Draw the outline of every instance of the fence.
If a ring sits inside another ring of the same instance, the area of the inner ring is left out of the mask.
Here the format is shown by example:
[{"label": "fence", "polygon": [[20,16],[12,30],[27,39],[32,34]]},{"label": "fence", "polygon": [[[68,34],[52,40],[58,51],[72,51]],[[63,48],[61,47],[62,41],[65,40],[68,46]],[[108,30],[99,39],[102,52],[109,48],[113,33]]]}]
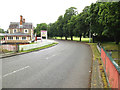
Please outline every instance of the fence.
[{"label": "fence", "polygon": [[17,48],[16,45],[0,45],[0,47],[2,50],[5,49],[9,51],[16,51]]},{"label": "fence", "polygon": [[19,51],[26,50],[28,50],[41,47],[52,43],[54,42],[49,42],[45,43],[47,42],[42,42],[42,45],[41,43],[31,44],[23,45],[19,45]]},{"label": "fence", "polygon": [[106,74],[106,76],[110,85],[111,88],[118,88],[118,90],[120,90],[120,67],[118,65],[109,54],[108,52],[107,54],[107,52],[104,48],[100,47],[97,45],[97,47],[101,54],[101,58],[104,66],[104,70]]}]

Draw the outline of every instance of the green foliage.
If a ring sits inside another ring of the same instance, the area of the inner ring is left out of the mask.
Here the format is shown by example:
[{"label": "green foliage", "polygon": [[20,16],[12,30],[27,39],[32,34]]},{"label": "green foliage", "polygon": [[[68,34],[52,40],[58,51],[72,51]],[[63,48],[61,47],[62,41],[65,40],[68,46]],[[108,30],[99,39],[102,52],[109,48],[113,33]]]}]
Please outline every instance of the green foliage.
[{"label": "green foliage", "polygon": [[63,27],[64,23],[63,25],[64,22],[63,21],[64,19],[62,15],[60,16],[59,17],[57,21],[57,24],[58,36],[60,36],[62,39],[63,35]]},{"label": "green foliage", "polygon": [[[37,33],[38,36],[40,34],[40,30],[43,29],[43,30],[47,28],[48,32],[48,36],[51,37],[61,37],[62,40],[62,37],[65,37],[66,41],[70,36],[71,40],[73,40],[73,36],[81,37],[80,38],[80,42],[82,36],[85,37],[89,37],[89,33],[91,32],[91,37],[101,37],[100,39],[96,39],[96,40],[103,41],[104,39],[104,37],[110,38],[112,39],[108,39],[108,41],[111,40],[112,42],[113,38],[117,45],[118,44],[119,44],[120,39],[119,35],[120,37],[120,2],[95,2],[97,3],[93,3],[89,6],[86,6],[81,13],[78,14],[77,9],[75,7],[71,7],[66,10],[64,15],[59,16],[56,22],[52,23],[51,22],[48,26],[43,23],[38,25],[37,26],[35,30]],[[94,39],[93,40],[94,42]]]},{"label": "green foliage", "polygon": [[36,34],[37,32],[37,36],[40,36],[41,33],[39,32],[42,30],[47,30],[47,24],[45,23],[40,23],[42,24],[37,24],[37,26],[34,31],[35,31]]},{"label": "green foliage", "polygon": [[[73,18],[72,17],[76,16],[78,12],[77,11],[75,7],[71,7],[67,9],[64,15],[64,22],[63,29],[64,35],[67,41],[67,37],[71,36],[71,40],[72,40],[73,34],[73,28],[70,28],[75,26],[74,25]],[[71,24],[73,26],[70,27]],[[72,24],[72,22],[73,22],[73,23]]]},{"label": "green foliage", "polygon": [[1,29],[0,27],[0,33],[5,33],[4,29]]}]

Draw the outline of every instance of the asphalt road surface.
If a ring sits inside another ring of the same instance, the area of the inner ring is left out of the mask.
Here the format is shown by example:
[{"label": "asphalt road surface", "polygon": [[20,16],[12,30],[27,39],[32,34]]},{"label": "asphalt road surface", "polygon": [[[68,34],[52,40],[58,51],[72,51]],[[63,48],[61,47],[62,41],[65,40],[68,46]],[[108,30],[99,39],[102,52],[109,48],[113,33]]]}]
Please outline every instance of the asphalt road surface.
[{"label": "asphalt road surface", "polygon": [[21,55],[11,57],[2,59],[2,79],[3,77],[2,86],[4,88],[88,88],[89,81],[90,75],[90,70],[92,58],[91,49],[86,45],[78,42],[64,41],[58,41],[59,43],[58,45],[42,50],[29,53]]}]

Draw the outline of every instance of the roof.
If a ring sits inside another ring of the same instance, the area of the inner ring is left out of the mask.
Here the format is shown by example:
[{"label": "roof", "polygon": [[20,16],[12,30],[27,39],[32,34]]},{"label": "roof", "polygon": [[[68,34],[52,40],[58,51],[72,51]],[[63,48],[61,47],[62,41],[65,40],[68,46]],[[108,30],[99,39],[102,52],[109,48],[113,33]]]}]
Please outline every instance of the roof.
[{"label": "roof", "polygon": [[[20,23],[18,22],[10,22],[9,29],[15,29],[20,27]],[[24,24],[23,22],[22,28],[25,29],[32,29],[33,27],[32,23],[26,22]]]},{"label": "roof", "polygon": [[5,33],[0,33],[0,36],[31,36],[29,34],[21,33],[22,32],[18,32],[16,33],[11,34]]}]

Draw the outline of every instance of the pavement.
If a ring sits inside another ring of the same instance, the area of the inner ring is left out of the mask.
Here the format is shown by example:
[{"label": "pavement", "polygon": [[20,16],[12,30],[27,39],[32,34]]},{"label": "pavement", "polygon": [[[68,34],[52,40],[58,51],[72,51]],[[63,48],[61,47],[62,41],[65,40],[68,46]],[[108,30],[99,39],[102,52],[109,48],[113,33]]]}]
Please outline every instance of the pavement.
[{"label": "pavement", "polygon": [[[91,79],[91,88],[104,88],[103,82],[102,79],[100,70],[99,65],[100,67],[98,60],[96,59],[95,61],[94,56],[93,54],[92,70]],[[99,46],[96,46],[99,52],[100,52],[100,50]]]},{"label": "pavement", "polygon": [[86,45],[79,42],[63,41],[58,40],[59,44],[53,47],[52,47],[38,51],[20,55],[12,56],[14,57],[3,58],[2,61],[2,87],[5,88],[88,88],[89,84],[90,73],[91,69],[92,57],[91,49]]},{"label": "pavement", "polygon": [[92,70],[91,81],[91,88],[104,88],[102,80],[100,73],[99,66],[99,64],[97,60],[93,60]]}]

